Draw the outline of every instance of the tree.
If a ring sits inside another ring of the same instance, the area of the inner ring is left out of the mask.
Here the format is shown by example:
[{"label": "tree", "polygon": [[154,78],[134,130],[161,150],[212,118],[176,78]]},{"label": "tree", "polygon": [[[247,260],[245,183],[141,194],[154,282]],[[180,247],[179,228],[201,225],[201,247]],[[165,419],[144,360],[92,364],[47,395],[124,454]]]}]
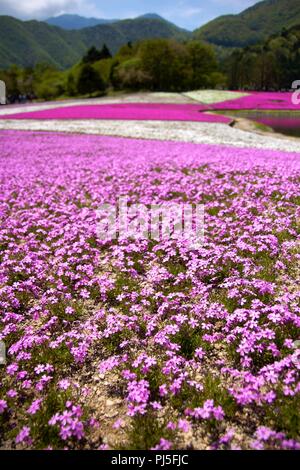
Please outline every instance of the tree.
[{"label": "tree", "polygon": [[267,40],[260,44],[254,46],[250,46],[239,51],[236,51],[227,59],[226,68],[228,72],[230,87],[234,89],[275,90],[285,89],[286,90],[290,89],[292,83],[295,78],[299,76],[300,72],[300,25],[288,29],[284,29],[281,34],[274,34]]},{"label": "tree", "polygon": [[217,64],[214,51],[212,47],[199,41],[192,41],[187,44],[187,49],[189,57],[189,64],[190,76],[189,89],[196,89],[205,87],[212,86],[212,82],[211,78],[212,74],[217,71]]},{"label": "tree", "polygon": [[99,54],[99,59],[97,60],[100,60],[112,58],[112,56],[108,48],[105,43],[104,43],[102,48]]},{"label": "tree", "polygon": [[5,83],[6,85],[6,91],[8,96],[13,96],[17,97],[20,93],[20,82],[19,78],[20,74],[20,70],[16,65],[12,65],[1,77]]},{"label": "tree", "polygon": [[143,71],[141,65],[141,60],[138,58],[133,58],[123,62],[119,66],[115,68],[114,73],[114,82],[117,86],[116,87],[120,89],[131,89],[135,90],[142,89],[147,89],[151,83],[150,79]]},{"label": "tree", "polygon": [[144,74],[150,78],[150,89],[162,91],[176,91],[185,89],[187,80],[187,54],[185,46],[174,41],[163,39],[154,39],[152,40],[145,41],[140,45],[139,55],[141,59],[141,66]]},{"label": "tree", "polygon": [[101,53],[101,51],[97,50],[95,46],[92,46],[83,57],[82,60],[83,63],[91,64],[101,59],[102,58]]},{"label": "tree", "polygon": [[81,69],[78,77],[77,84],[77,89],[80,94],[91,94],[97,91],[101,92],[105,91],[106,87],[104,82],[102,78],[91,65],[85,63]]},{"label": "tree", "polygon": [[75,96],[76,94],[76,84],[74,76],[72,73],[69,73],[67,79],[66,90],[68,95],[71,96]]},{"label": "tree", "polygon": [[139,46],[138,48],[138,44],[136,44],[133,46],[131,42],[129,42],[125,45],[121,46],[114,58],[117,60],[121,60],[121,61],[129,59],[134,57],[137,53]]}]

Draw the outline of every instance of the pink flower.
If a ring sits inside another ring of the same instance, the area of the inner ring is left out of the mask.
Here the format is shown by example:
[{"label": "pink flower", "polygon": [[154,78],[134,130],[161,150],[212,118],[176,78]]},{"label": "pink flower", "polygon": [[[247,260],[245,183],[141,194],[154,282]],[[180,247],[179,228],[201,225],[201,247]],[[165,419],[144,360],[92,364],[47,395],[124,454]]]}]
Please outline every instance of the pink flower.
[{"label": "pink flower", "polygon": [[58,382],[58,384],[59,388],[63,390],[67,390],[70,386],[71,385],[69,380],[65,379],[63,379]]},{"label": "pink flower", "polygon": [[259,440],[266,441],[273,435],[273,431],[271,429],[264,426],[262,426],[258,428],[256,432],[256,435]]},{"label": "pink flower", "polygon": [[[219,116],[211,114],[200,113],[199,110],[205,111],[208,108],[200,104],[180,104],[130,103],[122,104],[103,104],[99,106],[95,105],[75,106],[60,108],[38,111],[31,110],[31,113],[16,113],[9,116],[10,119],[89,119],[95,119],[148,120],[194,121],[215,122],[222,122],[227,123],[231,120],[224,116]],[[7,118],[7,116],[2,117]]]},{"label": "pink flower", "polygon": [[172,430],[176,430],[176,423],[170,421],[170,423],[169,421],[166,427],[168,427],[166,428]]},{"label": "pink flower", "polygon": [[18,434],[15,439],[15,440],[17,444],[20,443],[29,444],[31,443],[30,434],[30,429],[28,426],[24,426]]},{"label": "pink flower", "polygon": [[35,399],[27,410],[27,413],[33,415],[40,409],[40,406],[43,400],[41,399]]},{"label": "pink flower", "polygon": [[[92,135],[37,132],[0,131],[1,148],[0,157],[0,216],[1,260],[0,281],[1,339],[9,343],[8,358],[12,363],[2,369],[3,396],[0,405],[8,429],[15,428],[28,447],[43,410],[55,435],[64,440],[63,449],[92,445],[93,427],[94,389],[103,385],[110,394],[119,393],[124,399],[119,411],[132,417],[151,415],[151,419],[158,420],[168,412],[169,404],[182,399],[190,408],[179,408],[167,427],[176,433],[193,432],[198,420],[220,426],[220,439],[208,435],[208,448],[237,448],[235,440],[226,428],[225,414],[217,396],[229,395],[233,403],[231,421],[246,420],[250,408],[257,411],[257,432],[252,441],[245,440],[244,447],[296,449],[298,445],[282,428],[281,433],[261,426],[264,408],[276,405],[278,393],[283,406],[299,393],[299,352],[293,335],[300,327],[299,291],[282,287],[296,284],[291,266],[299,265],[298,241],[300,153],[258,148],[211,145],[141,139],[124,139]],[[155,241],[144,236],[102,240],[98,232],[99,225],[98,208],[104,204],[117,206],[119,193],[128,196],[131,216],[135,202],[148,209],[153,203],[173,214],[176,206],[205,204],[204,243],[195,250],[187,238],[170,238],[167,233]],[[194,106],[136,106],[88,107],[83,112],[90,116],[156,116],[167,113],[167,118],[208,119]],[[251,94],[247,105],[272,106],[273,95]],[[75,116],[84,110],[68,107],[63,110],[46,110],[45,114]],[[87,383],[72,380],[78,370],[86,375]],[[191,407],[193,395],[205,398],[198,407]],[[162,438],[157,447],[168,449],[175,446]],[[63,404],[64,390],[73,397]],[[21,432],[26,416],[31,424]],[[283,106],[287,106],[287,95],[283,95]],[[18,406],[18,413],[10,413]]]},{"label": "pink flower", "polygon": [[172,447],[172,443],[169,441],[163,438],[161,438],[159,444],[151,449],[152,450],[170,450]]},{"label": "pink flower", "polygon": [[6,401],[1,399],[0,402],[0,414],[2,414],[7,408],[7,403]]},{"label": "pink flower", "polygon": [[183,419],[179,419],[178,424],[178,429],[179,429],[184,432],[186,433],[190,431],[191,427],[190,428],[190,424],[187,420]]},{"label": "pink flower", "polygon": [[7,396],[10,398],[15,398],[17,395],[17,391],[13,389],[11,389],[7,392]]},{"label": "pink flower", "polygon": [[164,385],[159,386],[159,393],[161,397],[168,395],[166,394],[168,393],[166,384],[162,384]]},{"label": "pink flower", "polygon": [[65,312],[69,315],[73,315],[74,313],[74,309],[72,307],[68,306],[67,308],[66,306]]},{"label": "pink flower", "polygon": [[19,367],[18,364],[14,363],[15,364],[11,364],[7,366],[6,370],[9,375],[15,375],[15,374],[18,370]]},{"label": "pink flower", "polygon": [[195,351],[195,355],[197,359],[202,360],[205,355],[205,353],[203,349],[204,348],[199,347],[201,348],[197,348]]},{"label": "pink flower", "polygon": [[113,425],[114,430],[115,429],[118,429],[123,426],[124,422],[122,419],[117,419]]}]

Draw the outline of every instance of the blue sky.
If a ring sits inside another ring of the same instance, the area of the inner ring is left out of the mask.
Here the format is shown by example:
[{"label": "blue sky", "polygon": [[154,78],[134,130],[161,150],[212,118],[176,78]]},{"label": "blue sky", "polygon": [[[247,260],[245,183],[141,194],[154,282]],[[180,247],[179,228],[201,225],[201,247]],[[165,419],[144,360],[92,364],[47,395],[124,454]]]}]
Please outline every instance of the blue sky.
[{"label": "blue sky", "polygon": [[56,16],[63,13],[75,13],[85,16],[92,16],[100,18],[131,18],[145,13],[154,12],[179,25],[188,29],[194,29],[212,19],[223,14],[237,13],[258,2],[255,0],[104,0],[5,0],[0,0],[0,15],[8,14],[21,19],[44,19],[50,16]]}]

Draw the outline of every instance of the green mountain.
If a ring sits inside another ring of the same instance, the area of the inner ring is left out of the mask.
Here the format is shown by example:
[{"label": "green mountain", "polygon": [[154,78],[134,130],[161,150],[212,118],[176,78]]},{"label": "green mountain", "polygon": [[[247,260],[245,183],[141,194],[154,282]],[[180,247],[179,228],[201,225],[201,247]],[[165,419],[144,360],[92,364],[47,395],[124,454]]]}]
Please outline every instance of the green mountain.
[{"label": "green mountain", "polygon": [[300,23],[300,0],[266,0],[256,4],[237,15],[228,15],[222,16],[197,29],[194,33],[195,38],[202,39],[217,46],[234,47],[243,47],[248,45],[252,45],[264,40],[271,35],[279,32],[284,28],[289,28]]},{"label": "green mountain", "polygon": [[63,14],[58,16],[49,18],[44,21],[51,25],[59,27],[63,29],[69,30],[73,30],[82,29],[88,27],[92,27],[101,24],[109,24],[118,21],[117,19],[106,19],[92,18],[94,17],[89,18],[83,17],[79,15],[73,14]]},{"label": "green mountain", "polygon": [[[49,18],[44,21],[51,25],[59,27],[63,29],[70,30],[76,30],[94,26],[102,24],[110,24],[115,23],[122,20],[116,19],[104,19],[91,17],[89,18],[85,17],[75,14],[63,14],[58,16]],[[148,13],[137,17],[138,19],[142,18],[151,19],[158,19],[163,21],[167,21],[160,16],[155,13]]]},{"label": "green mountain", "polygon": [[[60,27],[37,21],[21,21],[9,16],[0,16],[0,69],[6,68],[12,64],[23,66],[31,66],[42,62],[50,64],[62,69],[67,68],[79,61],[89,47],[94,46],[100,50],[105,42],[113,54],[124,44],[152,38],[173,38],[183,42],[192,36],[192,33],[178,27],[155,14],[151,13],[132,19],[112,22],[103,22],[94,26],[82,28],[82,20],[86,21],[95,20],[73,15],[61,15]],[[266,0],[259,3],[237,15],[230,15],[219,17],[193,32],[193,38],[204,40],[216,46],[219,56],[227,56],[226,52],[236,47],[242,47],[259,43],[267,39],[270,35],[278,33],[300,23],[300,0]],[[68,24],[64,23],[66,16]]]},{"label": "green mountain", "polygon": [[115,53],[121,46],[127,43],[152,38],[173,38],[179,40],[185,40],[192,34],[178,27],[171,23],[159,18],[140,17],[132,20],[125,20],[110,24],[103,24],[78,30],[66,30],[48,24],[44,22],[32,21],[21,21],[9,16],[0,16],[0,68],[6,68],[12,64],[23,66],[31,66],[37,63],[45,62],[60,68],[66,68],[71,66],[79,60],[89,47],[94,46],[100,49],[105,42],[111,52]]}]

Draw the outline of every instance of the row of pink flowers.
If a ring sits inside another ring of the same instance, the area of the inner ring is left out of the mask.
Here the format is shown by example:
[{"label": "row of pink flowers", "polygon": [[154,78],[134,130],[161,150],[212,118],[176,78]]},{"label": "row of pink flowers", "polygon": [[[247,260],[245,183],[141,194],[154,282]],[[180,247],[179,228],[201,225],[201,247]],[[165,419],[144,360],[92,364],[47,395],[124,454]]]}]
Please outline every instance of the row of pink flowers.
[{"label": "row of pink flowers", "polygon": [[300,110],[300,104],[293,104],[292,98],[293,94],[289,92],[251,92],[249,95],[219,103],[212,105],[213,109],[220,110],[243,110],[241,109],[250,110]]},{"label": "row of pink flowers", "polygon": [[208,109],[206,106],[199,104],[160,104],[150,103],[144,104],[140,103],[111,104],[61,107],[45,110],[26,112],[2,116],[5,119],[24,119],[67,120],[103,119],[112,120],[151,120],[174,121],[186,121],[215,122],[226,123],[230,122],[230,118],[224,116],[208,114],[202,112]]},{"label": "row of pink flowers", "polygon": [[231,119],[225,116],[209,114],[207,111],[222,110],[300,110],[300,105],[293,104],[292,93],[284,92],[251,92],[249,95],[214,104],[209,106],[201,103],[195,104],[173,104],[151,103],[129,103],[94,105],[79,105],[60,107],[44,110],[34,110],[34,107],[25,112],[6,115],[0,117],[2,119],[73,120],[97,119],[118,120],[151,120],[174,121],[191,121],[208,122],[229,123]]}]

